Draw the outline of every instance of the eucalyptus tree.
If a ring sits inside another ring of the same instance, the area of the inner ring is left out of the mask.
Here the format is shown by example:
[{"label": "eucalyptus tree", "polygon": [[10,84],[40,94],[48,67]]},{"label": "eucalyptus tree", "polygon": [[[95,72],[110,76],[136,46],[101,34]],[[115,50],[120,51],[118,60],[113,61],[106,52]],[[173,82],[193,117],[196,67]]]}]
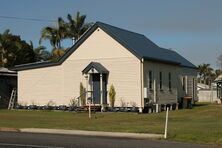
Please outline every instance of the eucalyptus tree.
[{"label": "eucalyptus tree", "polygon": [[92,23],[88,23],[84,22],[86,21],[86,15],[81,15],[79,11],[78,11],[75,16],[73,16],[69,14],[67,15],[68,23],[67,22],[68,26],[68,29],[67,36],[72,39],[73,43],[74,44],[88,28],[92,26]]}]

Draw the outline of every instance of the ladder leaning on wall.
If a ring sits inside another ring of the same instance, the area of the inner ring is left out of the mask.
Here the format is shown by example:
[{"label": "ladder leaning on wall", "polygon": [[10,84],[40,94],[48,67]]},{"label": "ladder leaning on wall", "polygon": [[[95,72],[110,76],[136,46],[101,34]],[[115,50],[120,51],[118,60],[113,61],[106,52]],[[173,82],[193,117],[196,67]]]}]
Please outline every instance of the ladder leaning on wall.
[{"label": "ladder leaning on wall", "polygon": [[10,98],[9,102],[8,109],[13,109],[14,107],[17,95],[17,91],[16,88],[13,88]]}]

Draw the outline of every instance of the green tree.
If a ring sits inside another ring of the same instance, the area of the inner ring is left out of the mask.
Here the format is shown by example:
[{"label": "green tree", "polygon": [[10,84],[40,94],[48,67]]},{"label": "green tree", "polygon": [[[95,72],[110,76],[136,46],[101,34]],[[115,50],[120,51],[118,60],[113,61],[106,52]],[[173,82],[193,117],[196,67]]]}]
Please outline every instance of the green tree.
[{"label": "green tree", "polygon": [[55,61],[62,56],[65,52],[65,50],[61,45],[62,40],[66,39],[67,38],[68,26],[66,22],[60,17],[59,17],[57,22],[57,26],[53,26],[53,27],[48,26],[42,29],[41,33],[41,37],[39,42],[41,45],[42,40],[49,40],[52,47],[51,56],[49,58],[50,60]]},{"label": "green tree", "polygon": [[109,92],[109,98],[110,106],[113,107],[114,107],[115,100],[116,94],[115,87],[114,89],[113,83],[110,87]]},{"label": "green tree", "polygon": [[1,57],[0,58],[1,58],[0,63],[1,64],[0,67],[5,67],[6,63],[7,65],[8,60],[8,56],[10,56],[9,52],[11,51],[7,51],[10,49],[15,47],[12,47],[15,45],[11,43],[13,42],[12,41],[9,33],[10,32],[8,29],[4,31],[3,34],[0,34],[0,53]]},{"label": "green tree", "polygon": [[205,83],[203,84],[207,84],[209,85],[215,78],[215,74],[213,72],[213,68],[210,67],[210,64],[206,64],[204,63],[198,66],[199,72],[200,83],[201,82]]},{"label": "green tree", "polygon": [[66,50],[64,49],[53,49],[51,52],[50,60],[55,61],[56,61],[61,57],[63,56]]},{"label": "green tree", "polygon": [[35,54],[30,45],[23,40],[21,40],[20,36],[15,35],[11,34],[9,30],[7,30],[0,34],[0,66],[3,67],[12,67],[15,65],[24,64],[28,63],[35,62]]},{"label": "green tree", "polygon": [[85,22],[86,18],[86,15],[81,15],[79,11],[78,11],[75,16],[71,16],[70,14],[67,15],[68,23],[68,32],[67,36],[72,39],[73,43],[74,44],[87,29],[92,26],[92,23],[87,23]]},{"label": "green tree", "polygon": [[46,61],[50,59],[51,55],[49,51],[48,52],[44,46],[39,46],[35,48],[34,49],[33,43],[34,42],[30,41],[30,46],[33,51],[34,51],[35,55],[35,60],[38,61]]},{"label": "green tree", "polygon": [[39,42],[41,45],[42,41],[43,40],[49,40],[51,45],[53,49],[59,49],[63,48],[61,46],[61,41],[67,37],[67,25],[64,20],[60,17],[59,17],[57,22],[57,26],[52,26],[52,27],[50,26],[44,27],[41,32],[41,37]]}]

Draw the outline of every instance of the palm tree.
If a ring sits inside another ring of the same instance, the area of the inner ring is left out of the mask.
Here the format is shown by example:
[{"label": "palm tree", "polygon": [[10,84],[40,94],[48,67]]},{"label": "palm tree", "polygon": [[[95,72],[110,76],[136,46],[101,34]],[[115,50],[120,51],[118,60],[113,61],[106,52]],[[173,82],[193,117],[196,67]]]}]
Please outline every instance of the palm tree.
[{"label": "palm tree", "polygon": [[212,79],[213,75],[213,70],[210,66],[210,64],[206,64],[204,63],[198,66],[200,79],[202,79],[199,81],[204,81],[204,84],[209,84],[209,80],[210,82],[213,78]]},{"label": "palm tree", "polygon": [[39,46],[35,48],[34,49],[33,43],[34,42],[30,41],[30,46],[33,51],[34,51],[35,55],[35,60],[38,61],[45,61],[49,60],[50,56],[51,56],[50,52],[48,52],[44,46]]},{"label": "palm tree", "polygon": [[52,27],[48,26],[42,29],[41,33],[41,37],[39,42],[41,45],[42,40],[49,40],[51,45],[53,48],[54,49],[60,49],[61,47],[61,41],[67,37],[67,25],[61,17],[59,17],[57,22],[57,26],[56,27]]},{"label": "palm tree", "polygon": [[85,23],[86,15],[80,15],[80,12],[78,11],[75,16],[76,17],[72,17],[69,13],[67,16],[68,22],[68,34],[66,35],[72,39],[73,43],[74,44],[87,29],[92,26],[92,23]]},{"label": "palm tree", "polygon": [[55,61],[59,59],[59,58],[63,56],[66,50],[67,49],[53,49],[51,53],[50,60]]}]

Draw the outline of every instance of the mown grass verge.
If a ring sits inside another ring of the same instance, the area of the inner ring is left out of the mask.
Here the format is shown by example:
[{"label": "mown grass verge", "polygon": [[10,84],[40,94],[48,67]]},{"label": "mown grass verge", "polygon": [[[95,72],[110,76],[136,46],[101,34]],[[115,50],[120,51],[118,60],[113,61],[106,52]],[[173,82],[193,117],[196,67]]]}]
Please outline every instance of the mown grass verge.
[{"label": "mown grass verge", "polygon": [[[61,111],[41,111],[19,110],[0,110],[0,127],[15,128],[44,128],[67,129],[85,130],[96,131],[128,132],[143,133],[164,133],[165,112],[154,114],[121,113],[99,113],[93,114],[93,118],[89,119],[87,113],[59,112]],[[169,112],[169,132],[168,139],[178,141],[197,143],[202,143],[222,145],[222,105],[200,104],[192,109],[187,109]]]}]

